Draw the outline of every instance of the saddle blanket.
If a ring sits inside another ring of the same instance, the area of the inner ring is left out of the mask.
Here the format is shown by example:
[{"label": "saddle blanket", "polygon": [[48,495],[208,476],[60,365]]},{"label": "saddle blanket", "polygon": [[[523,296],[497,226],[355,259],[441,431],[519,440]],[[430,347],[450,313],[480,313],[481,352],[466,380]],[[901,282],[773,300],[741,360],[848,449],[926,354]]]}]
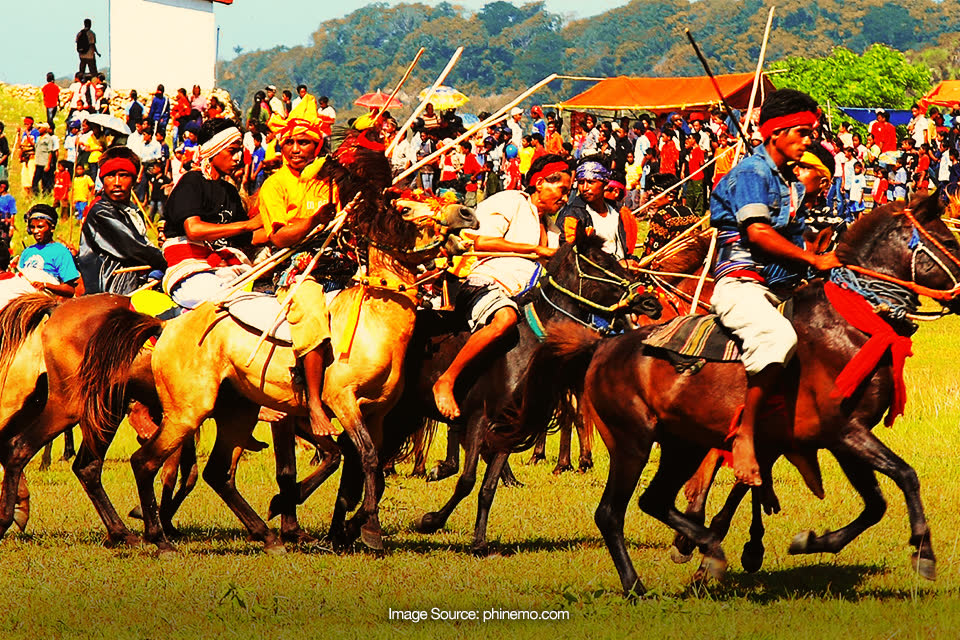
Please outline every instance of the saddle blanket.
[{"label": "saddle blanket", "polygon": [[643,341],[645,345],[685,356],[720,362],[739,361],[741,356],[740,344],[718,321],[715,314],[678,317],[654,328]]},{"label": "saddle blanket", "polygon": [[[224,307],[233,319],[245,327],[259,334],[272,327],[281,311],[282,305],[275,296],[261,293],[248,293],[239,295],[228,301]],[[292,342],[289,325],[284,317],[279,324],[272,330],[269,336],[274,339],[289,346]]]}]

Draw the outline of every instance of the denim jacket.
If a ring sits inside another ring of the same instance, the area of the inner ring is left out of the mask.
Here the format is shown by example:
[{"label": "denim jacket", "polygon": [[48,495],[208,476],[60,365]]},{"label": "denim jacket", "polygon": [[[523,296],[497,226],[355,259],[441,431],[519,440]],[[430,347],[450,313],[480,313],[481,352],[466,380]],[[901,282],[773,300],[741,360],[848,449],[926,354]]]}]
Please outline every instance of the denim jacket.
[{"label": "denim jacket", "polygon": [[778,263],[775,258],[750,245],[744,223],[765,222],[794,244],[803,247],[804,222],[797,214],[805,190],[790,169],[779,170],[764,147],[760,146],[753,154],[745,159],[720,180],[711,196],[711,224],[718,229],[718,257],[714,272],[716,277],[756,274],[769,285],[787,285],[796,283],[806,271],[801,265]]}]

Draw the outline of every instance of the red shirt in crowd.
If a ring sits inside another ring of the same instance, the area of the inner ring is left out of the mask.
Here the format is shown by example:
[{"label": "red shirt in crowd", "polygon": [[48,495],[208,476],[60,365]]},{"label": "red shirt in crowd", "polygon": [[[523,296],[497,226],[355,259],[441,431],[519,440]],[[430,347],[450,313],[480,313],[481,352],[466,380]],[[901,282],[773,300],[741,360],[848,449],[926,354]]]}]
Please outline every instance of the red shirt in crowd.
[{"label": "red shirt in crowd", "polygon": [[702,180],[704,176],[702,169],[705,159],[705,155],[703,149],[696,145],[688,150],[687,161],[687,167],[688,173],[691,177],[691,180]]},{"label": "red shirt in crowd", "polygon": [[897,147],[897,137],[895,127],[888,122],[882,122],[877,121],[872,126],[870,131],[873,135],[876,143],[880,148],[882,152],[896,151]]},{"label": "red shirt in crowd", "polygon": [[64,169],[56,172],[53,192],[55,200],[59,202],[68,198],[71,181],[71,176],[69,171]]},{"label": "red shirt in crowd", "polygon": [[59,100],[60,88],[53,82],[48,82],[41,89],[45,108],[53,108],[59,106]]}]

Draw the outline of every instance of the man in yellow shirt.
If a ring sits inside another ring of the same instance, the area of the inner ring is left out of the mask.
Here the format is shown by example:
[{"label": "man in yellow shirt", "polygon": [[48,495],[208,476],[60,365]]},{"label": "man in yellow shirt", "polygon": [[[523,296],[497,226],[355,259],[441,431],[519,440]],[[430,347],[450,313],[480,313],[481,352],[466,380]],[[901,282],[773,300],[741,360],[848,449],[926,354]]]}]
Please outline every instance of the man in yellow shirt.
[{"label": "man in yellow shirt", "polygon": [[[338,207],[338,192],[333,182],[317,180],[316,175],[325,160],[317,158],[323,140],[316,105],[311,95],[306,94],[286,119],[274,115],[267,125],[277,133],[284,165],[264,182],[259,192],[259,209],[267,239],[274,245],[282,248],[296,245],[314,228],[329,221]],[[323,285],[308,275],[294,293],[287,314],[295,354],[302,363],[306,380],[308,406],[312,431],[316,436],[337,435],[340,430],[334,427],[323,407],[321,399],[325,369],[332,359],[329,320]],[[281,280],[277,293],[281,301],[288,296],[293,282],[288,278]],[[303,262],[302,257],[294,256],[293,263]]]}]

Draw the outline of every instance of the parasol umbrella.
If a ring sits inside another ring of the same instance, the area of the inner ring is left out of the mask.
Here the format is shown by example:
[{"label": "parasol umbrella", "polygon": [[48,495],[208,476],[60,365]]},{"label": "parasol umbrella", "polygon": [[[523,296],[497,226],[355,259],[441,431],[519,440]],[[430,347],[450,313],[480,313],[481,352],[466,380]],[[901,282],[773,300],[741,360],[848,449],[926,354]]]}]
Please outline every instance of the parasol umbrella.
[{"label": "parasol umbrella", "polygon": [[469,127],[479,124],[480,120],[475,114],[462,113],[457,115],[461,116],[460,117],[464,126]]},{"label": "parasol umbrella", "polygon": [[105,129],[109,129],[117,132],[123,135],[130,135],[131,131],[125,122],[119,118],[108,114],[94,113],[92,114],[84,112],[79,115],[79,120],[84,120],[99,125]]},{"label": "parasol umbrella", "polygon": [[372,109],[391,108],[398,108],[402,106],[401,101],[395,97],[391,99],[389,95],[384,93],[378,89],[376,92],[362,95],[353,104],[365,107]]},{"label": "parasol umbrella", "polygon": [[[445,86],[438,86],[429,102],[433,104],[435,110],[442,111],[459,107],[469,101],[468,97],[454,88]],[[421,100],[425,100],[428,90],[426,89],[420,92],[419,96]]]}]

